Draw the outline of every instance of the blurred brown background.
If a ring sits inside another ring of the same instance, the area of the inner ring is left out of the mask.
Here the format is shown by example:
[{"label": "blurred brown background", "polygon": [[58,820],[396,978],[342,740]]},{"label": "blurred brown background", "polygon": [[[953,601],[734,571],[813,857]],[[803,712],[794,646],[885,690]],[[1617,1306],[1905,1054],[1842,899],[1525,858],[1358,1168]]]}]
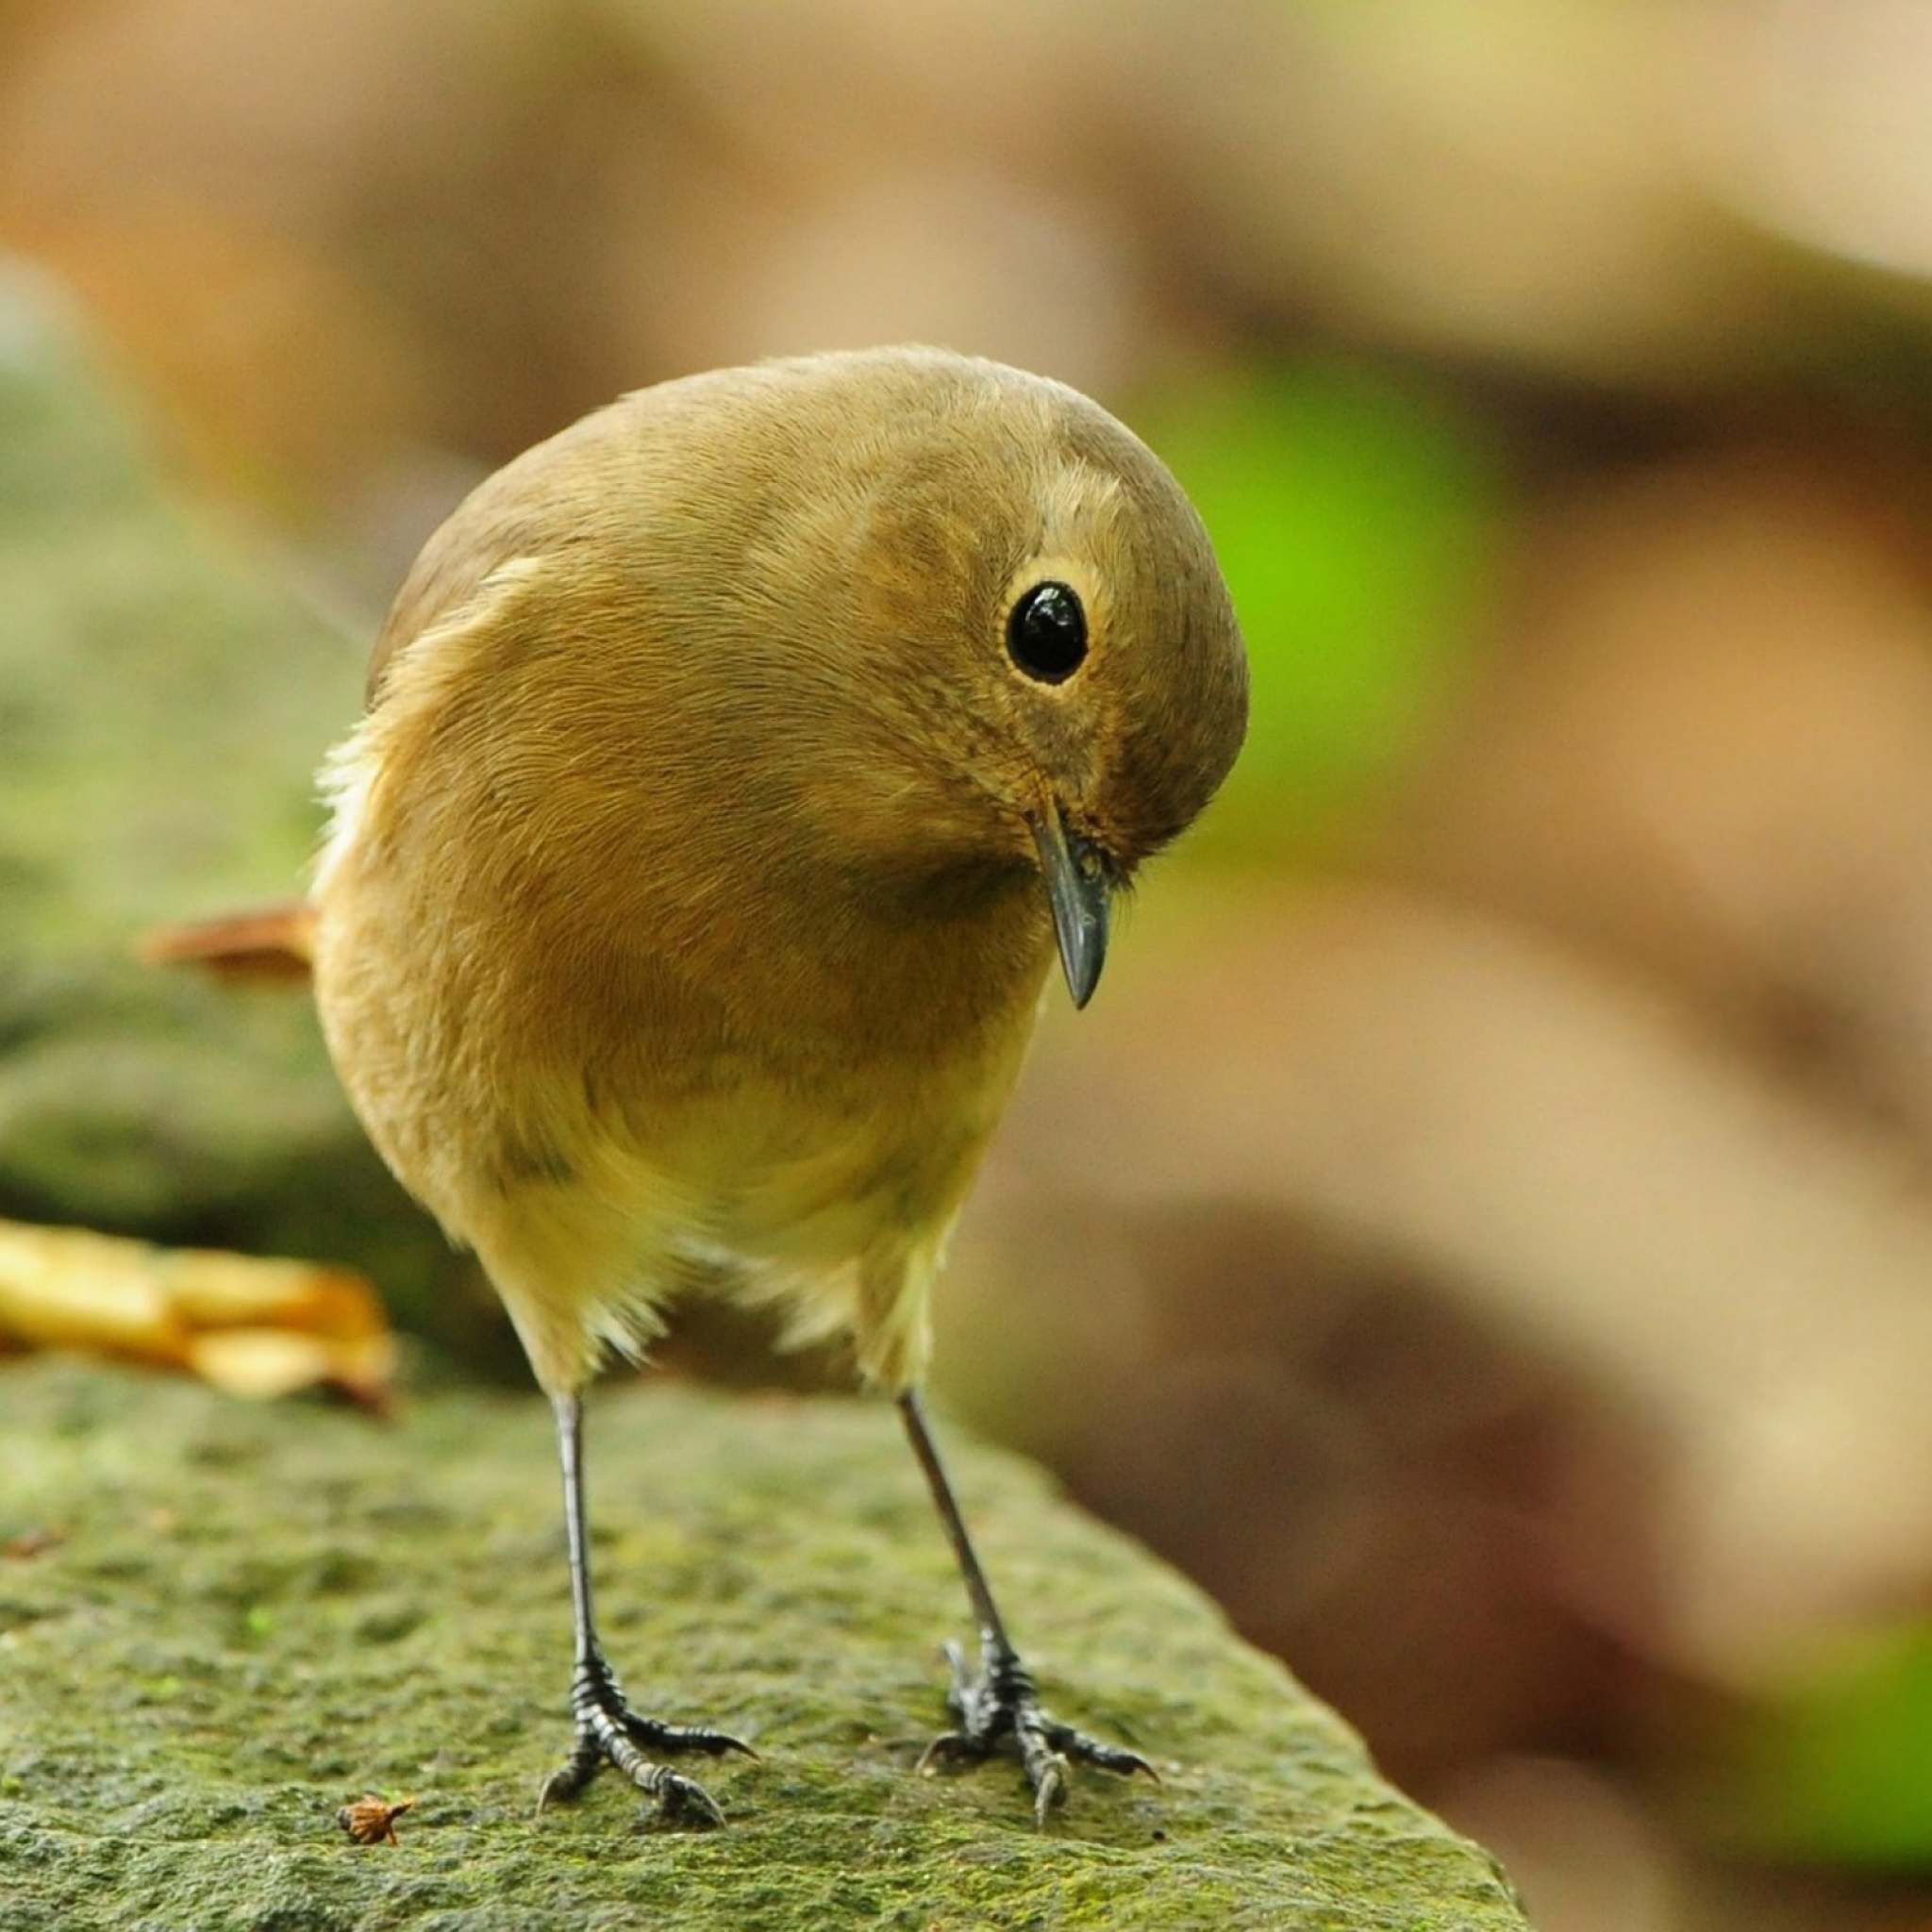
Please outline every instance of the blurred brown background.
[{"label": "blurred brown background", "polygon": [[0,6],[0,244],[54,270],[91,315],[188,483],[367,632],[415,545],[483,471],[621,389],[767,353],[919,338],[1024,363],[1091,390],[1141,429],[1192,487],[1222,548],[1256,658],[1255,740],[1208,826],[1148,884],[1093,1011],[1052,1026],[965,1228],[942,1310],[941,1391],[1190,1571],[1363,1729],[1391,1770],[1504,1854],[1545,1930],[1932,1924],[1932,1679],[1920,1662],[1932,1575],[1932,0],[8,0]]}]

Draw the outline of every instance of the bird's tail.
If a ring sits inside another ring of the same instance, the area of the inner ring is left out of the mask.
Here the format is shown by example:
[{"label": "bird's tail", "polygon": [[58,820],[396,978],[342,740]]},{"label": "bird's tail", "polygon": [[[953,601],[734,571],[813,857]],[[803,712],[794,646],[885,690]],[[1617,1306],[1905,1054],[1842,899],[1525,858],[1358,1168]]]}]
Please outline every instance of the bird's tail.
[{"label": "bird's tail", "polygon": [[309,977],[313,955],[314,908],[308,900],[299,899],[216,918],[158,928],[142,935],[137,945],[138,957],[152,964],[192,964],[224,978],[295,980]]}]

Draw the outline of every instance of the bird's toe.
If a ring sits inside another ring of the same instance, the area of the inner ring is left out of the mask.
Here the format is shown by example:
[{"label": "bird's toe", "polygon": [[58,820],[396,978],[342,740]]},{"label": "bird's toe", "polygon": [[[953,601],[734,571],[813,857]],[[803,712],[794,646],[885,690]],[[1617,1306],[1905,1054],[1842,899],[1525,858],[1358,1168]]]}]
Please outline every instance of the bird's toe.
[{"label": "bird's toe", "polygon": [[1003,1740],[1011,1737],[1033,1791],[1036,1821],[1042,1826],[1067,1798],[1073,1764],[1086,1764],[1121,1774],[1143,1773],[1159,1782],[1153,1766],[1136,1752],[1104,1742],[1051,1717],[1041,1704],[1031,1675],[1012,1650],[989,1643],[978,1670],[970,1669],[957,1644],[944,1647],[952,1674],[947,1702],[959,1725],[933,1739],[918,1760],[918,1771],[928,1772],[942,1766],[979,1762],[991,1756]]}]

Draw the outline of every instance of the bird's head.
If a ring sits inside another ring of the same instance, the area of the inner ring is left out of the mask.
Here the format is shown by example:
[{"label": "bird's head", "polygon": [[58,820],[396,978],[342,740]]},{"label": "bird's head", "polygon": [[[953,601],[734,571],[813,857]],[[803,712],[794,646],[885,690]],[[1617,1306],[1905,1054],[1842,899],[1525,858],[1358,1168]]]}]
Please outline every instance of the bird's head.
[{"label": "bird's head", "polygon": [[1099,407],[1066,387],[982,363],[963,385],[952,358],[941,367],[940,402],[880,471],[865,514],[854,518],[852,581],[865,587],[864,628],[892,659],[883,703],[923,764],[924,824],[947,829],[963,851],[983,851],[1037,872],[1072,998],[1084,1006],[1104,965],[1111,903],[1141,863],[1194,820],[1230,769],[1245,733],[1247,668],[1236,616],[1204,526],[1178,484],[1146,447]]}]

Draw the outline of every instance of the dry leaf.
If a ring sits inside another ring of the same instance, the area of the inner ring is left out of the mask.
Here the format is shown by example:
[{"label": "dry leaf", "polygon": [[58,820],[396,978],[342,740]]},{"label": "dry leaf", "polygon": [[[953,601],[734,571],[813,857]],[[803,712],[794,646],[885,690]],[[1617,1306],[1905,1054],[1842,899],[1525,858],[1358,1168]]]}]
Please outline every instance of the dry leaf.
[{"label": "dry leaf", "polygon": [[384,1404],[393,1366],[393,1340],[378,1297],[364,1277],[343,1268],[203,1250],[172,1250],[87,1231],[39,1227],[0,1221],[0,1346],[77,1349],[186,1369],[230,1392],[265,1399],[314,1385],[333,1386],[373,1407]]}]

